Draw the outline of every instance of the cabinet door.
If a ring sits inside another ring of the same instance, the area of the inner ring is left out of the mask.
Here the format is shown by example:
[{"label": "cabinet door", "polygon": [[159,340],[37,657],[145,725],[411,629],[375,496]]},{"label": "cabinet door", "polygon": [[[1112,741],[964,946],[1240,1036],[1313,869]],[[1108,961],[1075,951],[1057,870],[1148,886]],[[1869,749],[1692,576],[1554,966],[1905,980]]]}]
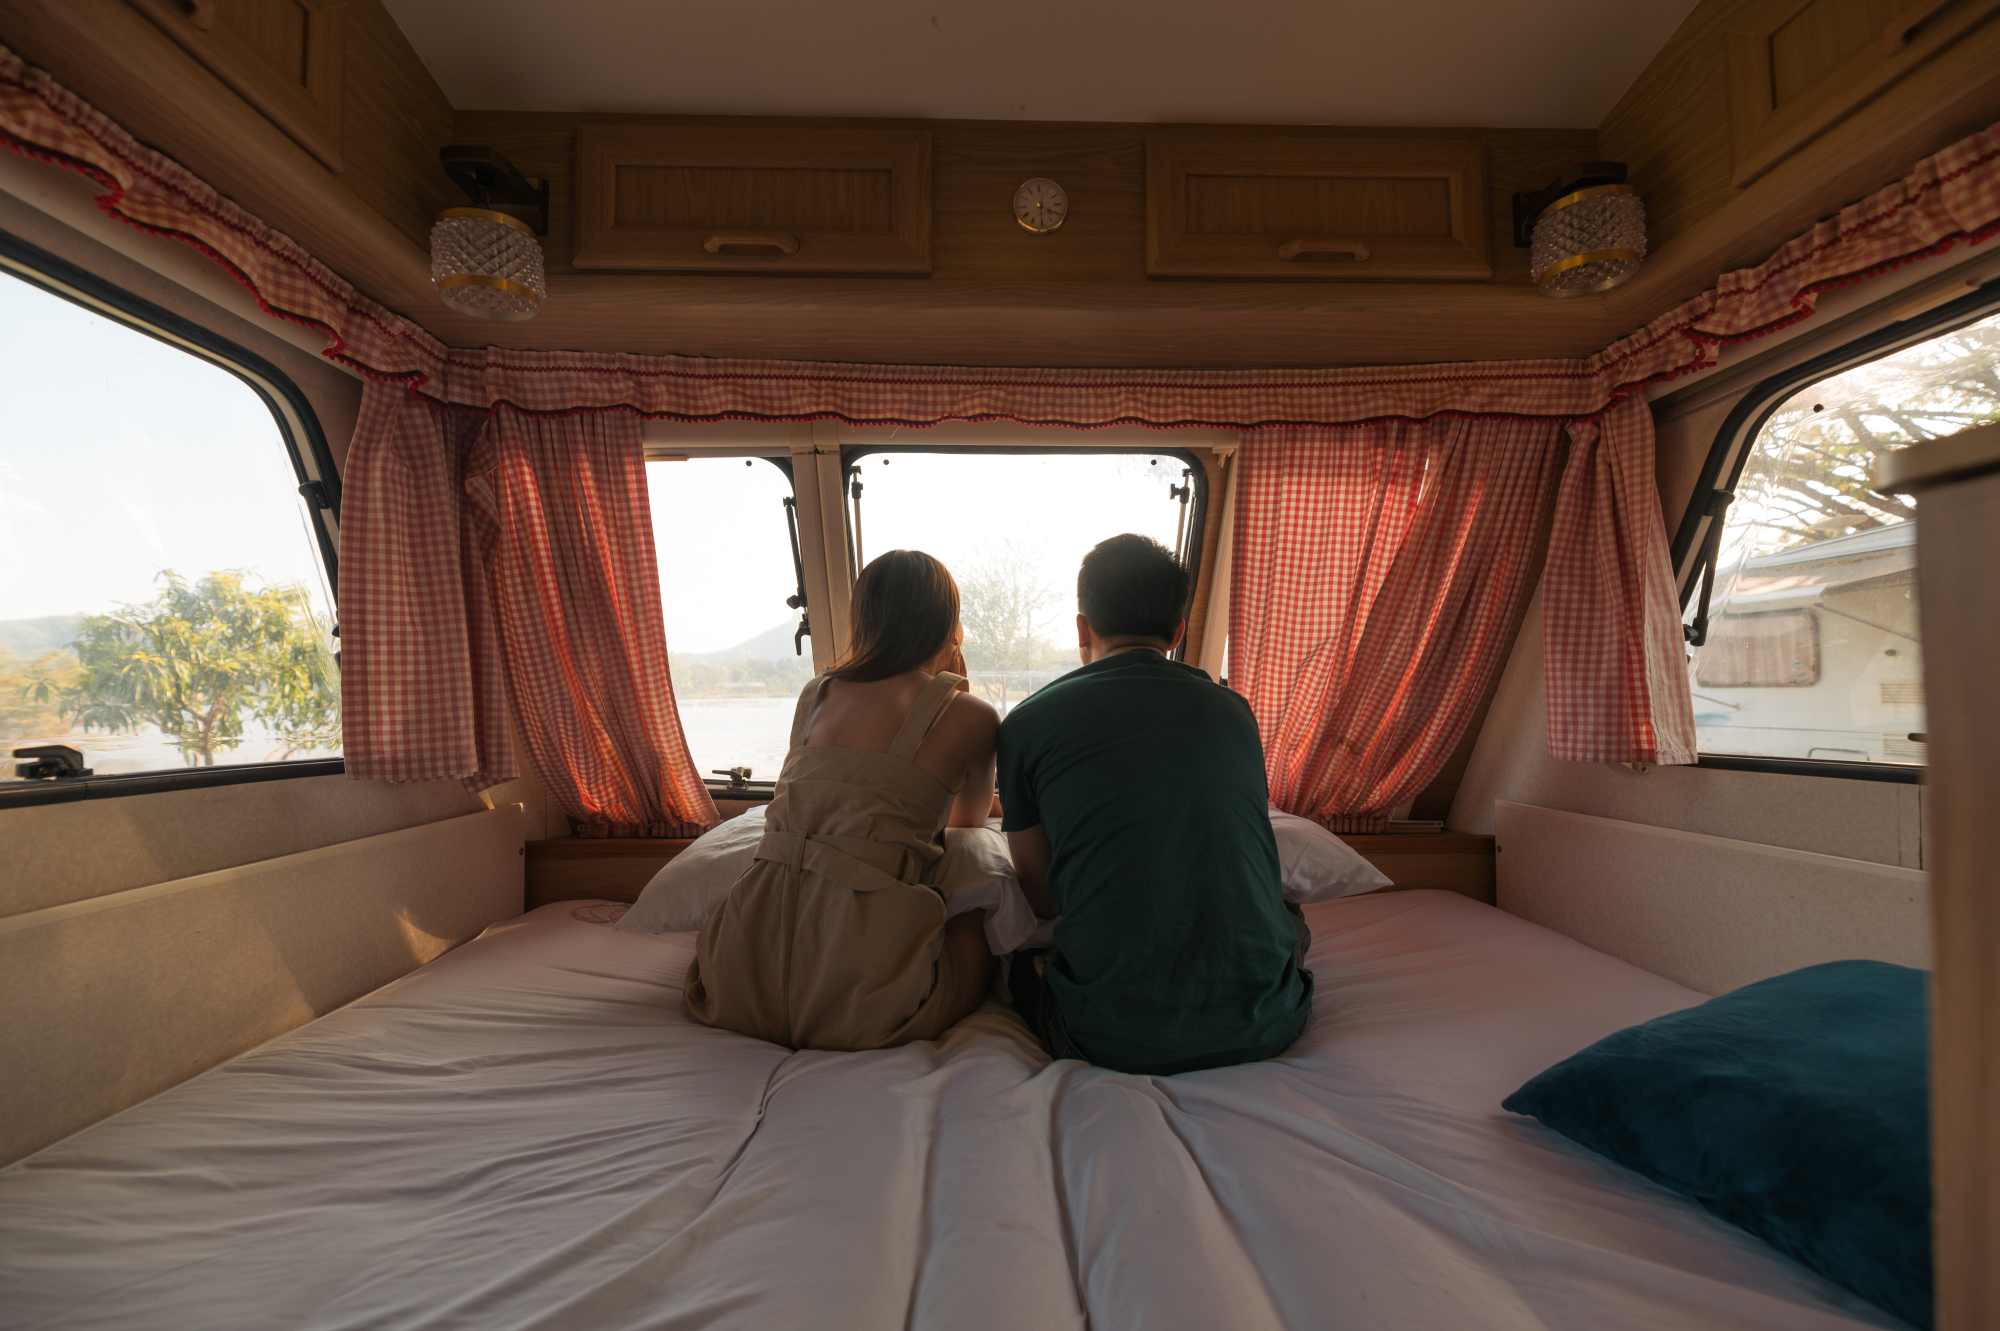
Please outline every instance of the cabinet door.
[{"label": "cabinet door", "polygon": [[1460,140],[1414,139],[1370,140],[1162,131],[1148,135],[1148,273],[1153,276],[1354,280],[1381,279],[1476,279],[1490,277],[1483,156],[1479,144]]},{"label": "cabinet door", "polygon": [[1729,39],[1733,180],[1739,187],[1757,178],[2000,10],[2000,0],[1755,0],[1735,19]]},{"label": "cabinet door", "polygon": [[927,274],[930,270],[930,135],[924,131],[607,124],[582,126],[578,132],[577,236],[573,261],[576,268]]},{"label": "cabinet door", "polygon": [[341,0],[128,0],[204,66],[329,167],[340,170],[341,60]]}]

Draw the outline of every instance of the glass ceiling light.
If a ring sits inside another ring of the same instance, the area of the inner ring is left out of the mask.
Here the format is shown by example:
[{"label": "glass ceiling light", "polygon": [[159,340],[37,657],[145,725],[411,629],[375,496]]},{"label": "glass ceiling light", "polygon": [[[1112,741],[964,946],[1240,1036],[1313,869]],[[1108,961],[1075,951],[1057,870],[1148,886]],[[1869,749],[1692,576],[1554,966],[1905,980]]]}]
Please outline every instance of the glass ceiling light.
[{"label": "glass ceiling light", "polygon": [[528,180],[511,164],[488,148],[456,146],[443,149],[444,168],[472,195],[474,206],[445,209],[430,230],[432,280],[443,302],[453,310],[473,317],[517,321],[533,317],[547,295],[543,253],[536,235],[547,227],[547,183]]},{"label": "glass ceiling light", "polygon": [[1581,166],[1576,177],[1534,194],[1515,195],[1515,242],[1530,249],[1530,275],[1539,289],[1552,296],[1569,297],[1605,291],[1624,282],[1636,272],[1647,252],[1644,205],[1636,190],[1624,182],[1626,172],[1623,163],[1599,162]]}]

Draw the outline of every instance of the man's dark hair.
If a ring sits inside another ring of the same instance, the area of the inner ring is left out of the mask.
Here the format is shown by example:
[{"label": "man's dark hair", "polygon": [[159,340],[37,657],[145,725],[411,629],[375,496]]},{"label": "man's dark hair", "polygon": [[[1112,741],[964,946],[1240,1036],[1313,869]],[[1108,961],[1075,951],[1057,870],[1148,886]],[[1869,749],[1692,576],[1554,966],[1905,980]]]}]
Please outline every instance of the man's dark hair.
[{"label": "man's dark hair", "polygon": [[1187,570],[1163,545],[1143,535],[1125,534],[1104,540],[1083,558],[1078,577],[1078,609],[1100,638],[1140,637],[1171,641],[1182,623],[1190,590]]}]

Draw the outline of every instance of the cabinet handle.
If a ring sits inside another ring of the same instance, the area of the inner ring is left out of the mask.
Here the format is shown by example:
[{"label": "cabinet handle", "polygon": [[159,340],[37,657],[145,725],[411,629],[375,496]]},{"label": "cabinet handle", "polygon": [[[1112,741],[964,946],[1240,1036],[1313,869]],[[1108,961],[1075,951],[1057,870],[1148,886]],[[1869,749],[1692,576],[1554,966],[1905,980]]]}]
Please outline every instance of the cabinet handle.
[{"label": "cabinet handle", "polygon": [[798,237],[790,232],[771,230],[767,231],[721,231],[712,233],[706,238],[703,248],[709,254],[727,256],[745,256],[775,258],[795,255],[800,247]]},{"label": "cabinet handle", "polygon": [[[1891,53],[1899,51],[1910,43],[1923,28],[1956,4],[1959,0],[1918,0],[1885,27],[1882,36],[1883,46]],[[1990,0],[1972,7],[1978,14],[1988,12],[1998,7]]]},{"label": "cabinet handle", "polygon": [[216,18],[216,0],[181,0],[181,4],[191,25],[198,29],[205,31],[213,29]]},{"label": "cabinet handle", "polygon": [[1367,244],[1357,240],[1296,238],[1280,245],[1277,251],[1277,258],[1287,261],[1321,261],[1341,259],[1364,263],[1371,256]]}]

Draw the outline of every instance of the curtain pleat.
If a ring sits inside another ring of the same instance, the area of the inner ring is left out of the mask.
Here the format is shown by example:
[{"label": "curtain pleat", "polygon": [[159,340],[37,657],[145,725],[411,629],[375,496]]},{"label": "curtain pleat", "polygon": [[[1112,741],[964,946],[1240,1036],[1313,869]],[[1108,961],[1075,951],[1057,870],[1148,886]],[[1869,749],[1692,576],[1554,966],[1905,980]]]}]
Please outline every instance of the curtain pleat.
[{"label": "curtain pleat", "polygon": [[688,754],[669,674],[638,420],[614,413],[548,418],[453,409],[393,386],[369,384],[347,467],[340,594],[346,762],[351,776],[387,780],[462,779],[479,789],[518,775],[510,722],[517,720],[540,777],[583,834],[681,836],[717,821],[716,810]]},{"label": "curtain pleat", "polygon": [[1237,570],[1232,589],[1231,682],[1246,694],[1264,737],[1272,800],[1278,807],[1347,831],[1373,830],[1431,781],[1462,737],[1506,659],[1541,556],[1544,513],[1565,453],[1559,424],[1529,419],[1372,423],[1294,438],[1251,436],[1240,453]]}]

